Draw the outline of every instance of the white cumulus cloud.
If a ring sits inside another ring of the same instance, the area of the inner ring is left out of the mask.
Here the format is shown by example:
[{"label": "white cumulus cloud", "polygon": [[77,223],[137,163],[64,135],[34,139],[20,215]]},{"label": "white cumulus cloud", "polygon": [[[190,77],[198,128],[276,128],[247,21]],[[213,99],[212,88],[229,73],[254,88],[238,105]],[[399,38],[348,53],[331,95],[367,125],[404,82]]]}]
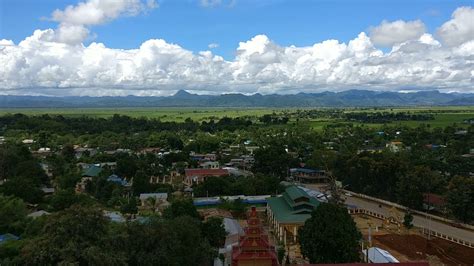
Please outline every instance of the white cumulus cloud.
[{"label": "white cumulus cloud", "polygon": [[387,47],[407,41],[419,38],[425,31],[425,25],[419,20],[406,22],[402,20],[398,20],[392,22],[384,21],[379,25],[370,29],[370,38],[374,44]]},{"label": "white cumulus cloud", "polygon": [[437,33],[445,44],[452,46],[459,45],[466,42],[474,40],[474,8],[470,7],[460,7],[455,10],[452,15],[452,19],[443,24],[438,30]]},{"label": "white cumulus cloud", "polygon": [[[473,92],[474,70],[474,40],[468,38],[462,43],[445,45],[446,40],[439,41],[430,33],[413,34],[408,37],[397,37],[388,53],[379,49],[373,38],[362,32],[349,41],[327,40],[308,46],[281,46],[262,33],[238,44],[234,58],[226,59],[209,51],[194,52],[162,39],[147,40],[135,49],[116,49],[94,42],[88,45],[59,40],[61,28],[57,29],[36,30],[33,34],[17,44],[9,40],[0,40],[0,94],[87,95],[168,95],[179,89],[186,89],[203,93],[223,93],[230,92],[253,93],[283,93],[331,91],[359,88],[379,90],[436,89],[447,91]],[[453,13],[453,20],[459,16]],[[88,21],[102,21],[96,19]]]},{"label": "white cumulus cloud", "polygon": [[56,9],[52,14],[51,19],[59,23],[55,38],[57,41],[72,44],[78,44],[85,40],[89,35],[89,31],[88,26],[97,25],[105,23],[115,19],[121,16],[134,16],[147,11],[158,6],[155,0],[147,0],[146,2],[142,2],[142,0],[86,0],[88,1],[78,3],[77,5],[69,5],[63,10]]}]

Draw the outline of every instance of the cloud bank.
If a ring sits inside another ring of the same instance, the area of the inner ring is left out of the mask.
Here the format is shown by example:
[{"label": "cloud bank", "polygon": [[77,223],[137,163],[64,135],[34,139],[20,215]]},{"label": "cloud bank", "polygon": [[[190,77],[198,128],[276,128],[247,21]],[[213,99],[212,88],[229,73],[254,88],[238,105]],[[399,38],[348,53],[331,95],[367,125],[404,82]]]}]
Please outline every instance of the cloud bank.
[{"label": "cloud bank", "polygon": [[[346,43],[335,40],[328,40],[304,47],[278,45],[265,35],[257,35],[249,40],[240,42],[232,60],[226,60],[210,51],[192,52],[176,44],[169,43],[161,39],[149,39],[135,49],[115,49],[107,47],[103,44],[94,42],[86,46],[82,42],[90,34],[87,27],[104,23],[120,16],[136,15],[156,6],[153,1],[143,2],[137,0],[109,1],[91,0],[84,3],[53,12],[52,19],[60,23],[57,29],[36,30],[33,34],[17,44],[9,40],[0,40],[0,94],[61,95],[170,95],[180,88],[200,93],[218,94],[231,92],[252,93],[283,93],[330,91],[358,88],[378,90],[410,90],[439,89],[443,91],[474,92],[474,27],[472,20],[474,9],[470,7],[461,7],[453,12],[451,20],[441,25],[434,35],[427,33],[422,21],[384,21],[378,26],[369,29],[369,35],[362,32]],[[389,52],[383,52],[379,47],[390,46]]]}]

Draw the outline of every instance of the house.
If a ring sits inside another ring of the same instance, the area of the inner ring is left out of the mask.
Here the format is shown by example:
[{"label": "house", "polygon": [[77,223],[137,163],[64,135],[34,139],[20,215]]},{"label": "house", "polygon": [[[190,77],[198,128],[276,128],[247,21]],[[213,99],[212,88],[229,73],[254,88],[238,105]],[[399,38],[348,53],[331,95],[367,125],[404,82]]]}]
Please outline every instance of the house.
[{"label": "house", "polygon": [[50,195],[54,194],[55,190],[55,188],[53,187],[42,187],[41,189],[43,193],[47,195]]},{"label": "house", "polygon": [[95,156],[97,153],[98,152],[97,149],[92,148],[80,147],[76,147],[74,150],[75,157],[76,159],[80,159],[82,156],[86,155],[91,156]]},{"label": "house", "polygon": [[253,154],[255,150],[259,149],[259,146],[246,146],[245,149],[249,152],[251,153],[249,154]]},{"label": "house", "polygon": [[218,161],[206,161],[204,162],[203,162],[199,164],[200,168],[207,169],[217,169],[221,166],[220,165]]},{"label": "house", "polygon": [[129,186],[128,182],[125,179],[118,176],[114,174],[110,175],[107,179],[108,182],[112,182],[118,184],[122,186]]},{"label": "house", "polygon": [[53,177],[53,173],[52,170],[48,164],[44,163],[40,163],[40,166],[42,169],[46,174],[49,178]]},{"label": "house", "polygon": [[105,211],[104,209],[104,216],[107,217],[110,221],[118,223],[124,223],[126,220],[124,216],[119,212],[115,211]]},{"label": "house", "polygon": [[312,197],[305,191],[295,186],[290,186],[285,189],[285,191],[281,196],[267,198],[267,212],[270,225],[276,233],[278,239],[286,244],[288,240],[293,243],[298,243],[297,236],[299,228],[304,225],[305,221],[311,217],[311,212],[320,205],[319,201]]},{"label": "house", "polygon": [[367,148],[359,149],[358,148],[357,154],[366,153],[364,152],[373,154],[377,153],[381,153],[385,150],[384,149],[383,147],[365,147]]},{"label": "house", "polygon": [[149,183],[152,184],[160,184],[158,183],[167,184],[172,184],[177,180],[179,181],[181,177],[181,174],[177,171],[170,171],[169,175],[155,176],[150,176]]},{"label": "house", "polygon": [[5,234],[0,235],[0,245],[4,244],[10,241],[15,241],[20,239],[21,238],[13,234],[7,233]]},{"label": "house", "polygon": [[369,261],[366,262],[371,263],[398,263],[400,262],[387,251],[383,249],[375,247],[371,247],[371,248],[363,250],[364,257]]},{"label": "house", "polygon": [[89,167],[83,169],[83,172],[81,180],[77,183],[75,189],[76,193],[81,193],[85,191],[86,189],[87,184],[93,180],[93,178],[97,178],[102,171],[102,169],[100,166],[96,165],[89,165]]},{"label": "house", "polygon": [[83,171],[82,177],[98,177],[101,172],[102,172],[102,168],[101,167],[96,165],[93,165]]},{"label": "house", "polygon": [[326,183],[328,182],[328,178],[325,171],[323,170],[319,170],[308,168],[291,168],[290,171],[290,178],[298,182],[305,183]]},{"label": "house", "polygon": [[189,186],[203,182],[207,176],[208,177],[214,176],[217,177],[228,176],[229,174],[228,170],[222,169],[200,169],[194,168],[196,169],[185,169],[185,176],[184,183]]},{"label": "house", "polygon": [[456,135],[467,135],[468,131],[466,130],[459,130],[454,133]]},{"label": "house", "polygon": [[[142,207],[160,208],[162,209],[168,206],[169,206],[169,202],[167,201],[168,197],[168,193],[141,193],[139,197],[141,204]],[[150,205],[152,204],[153,206]]]},{"label": "house", "polygon": [[117,162],[101,162],[103,163],[99,163],[98,165],[103,168],[108,168],[106,169],[115,170],[117,167]]},{"label": "house", "polygon": [[78,183],[76,183],[75,192],[78,193],[82,193],[86,190],[88,182],[92,182],[92,177],[85,176],[84,175]]},{"label": "house", "polygon": [[209,153],[204,156],[204,160],[212,161],[216,161],[217,159],[217,155],[214,153]]},{"label": "house", "polygon": [[50,213],[46,211],[42,210],[38,210],[40,211],[36,211],[27,215],[29,217],[35,219],[42,216],[46,215],[50,215]]},{"label": "house", "polygon": [[26,144],[33,144],[35,141],[32,139],[25,139],[21,141],[23,142],[21,143]]},{"label": "house", "polygon": [[154,154],[156,155],[160,153],[161,149],[162,148],[154,147],[147,147],[149,148],[144,148],[137,152],[137,154]]},{"label": "house", "polygon": [[196,161],[200,161],[204,160],[205,156],[206,155],[200,154],[196,154],[198,153],[191,152],[190,155],[189,154],[191,160]]},{"label": "house", "polygon": [[386,144],[386,148],[388,148],[391,152],[396,153],[396,152],[400,152],[403,146],[403,143],[399,141],[393,141],[391,142]]},{"label": "house", "polygon": [[443,196],[437,194],[429,193],[423,193],[423,207],[428,210],[437,210],[443,212],[445,211],[446,203],[446,202]]}]

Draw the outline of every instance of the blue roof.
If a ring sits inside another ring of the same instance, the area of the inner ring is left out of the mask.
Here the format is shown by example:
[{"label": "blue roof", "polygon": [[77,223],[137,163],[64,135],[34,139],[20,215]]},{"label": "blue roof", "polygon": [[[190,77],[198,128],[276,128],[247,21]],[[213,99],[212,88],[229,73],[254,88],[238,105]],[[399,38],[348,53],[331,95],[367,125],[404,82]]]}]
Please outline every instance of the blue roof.
[{"label": "blue roof", "polygon": [[107,181],[116,183],[121,185],[124,186],[128,184],[127,181],[118,176],[114,174],[110,175],[107,179]]},{"label": "blue roof", "polygon": [[9,241],[15,240],[19,240],[21,238],[17,236],[9,233],[6,234],[0,235],[0,245],[5,243]]},{"label": "blue roof", "polygon": [[318,170],[309,168],[292,168],[291,167],[290,172],[294,172],[311,173],[322,172],[322,170]]}]

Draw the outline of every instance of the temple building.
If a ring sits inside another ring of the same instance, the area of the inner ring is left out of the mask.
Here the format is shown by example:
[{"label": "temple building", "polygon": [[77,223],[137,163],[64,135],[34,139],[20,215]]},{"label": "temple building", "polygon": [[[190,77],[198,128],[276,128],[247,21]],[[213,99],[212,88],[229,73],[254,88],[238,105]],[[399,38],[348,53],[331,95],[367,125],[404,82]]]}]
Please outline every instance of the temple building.
[{"label": "temple building", "polygon": [[256,208],[253,206],[248,215],[247,226],[244,230],[245,235],[240,236],[238,245],[233,247],[232,252],[232,266],[275,266],[279,265],[275,248],[269,241],[268,236],[262,227],[260,219],[257,215]]},{"label": "temple building", "polygon": [[287,244],[287,240],[290,243],[298,243],[298,239],[297,236],[299,227],[303,226],[306,220],[310,218],[312,212],[320,203],[319,201],[309,195],[303,190],[295,186],[289,186],[281,196],[275,197],[267,198],[267,213],[270,224],[279,240]]}]

